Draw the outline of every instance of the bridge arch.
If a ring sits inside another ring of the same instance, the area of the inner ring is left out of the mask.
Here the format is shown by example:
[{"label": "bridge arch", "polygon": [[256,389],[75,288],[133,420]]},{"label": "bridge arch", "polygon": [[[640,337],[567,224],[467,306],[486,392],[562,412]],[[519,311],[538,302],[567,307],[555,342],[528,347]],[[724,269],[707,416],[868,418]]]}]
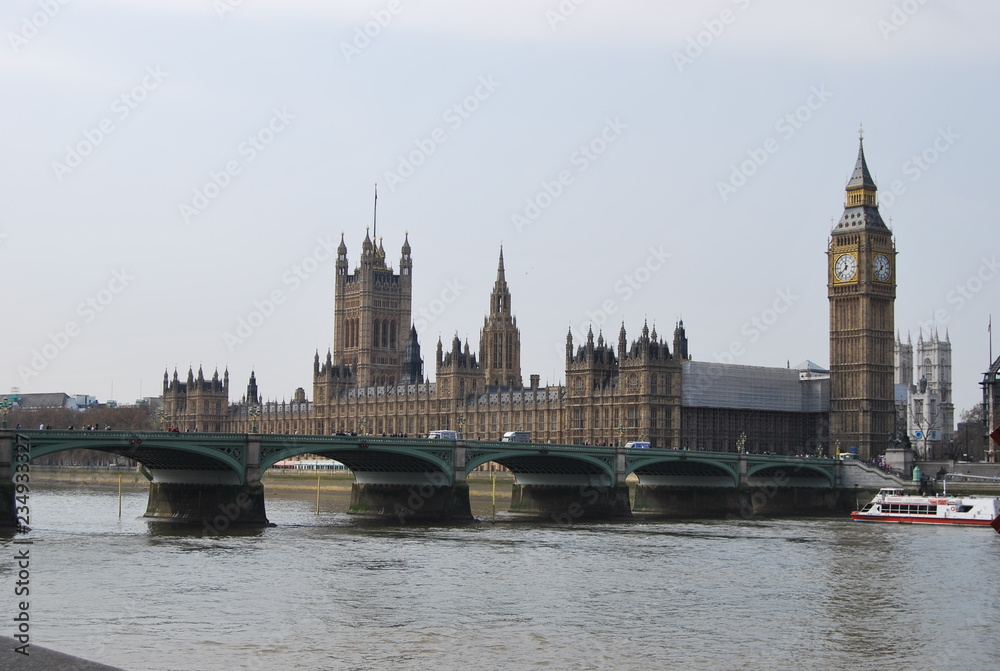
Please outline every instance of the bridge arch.
[{"label": "bridge arch", "polygon": [[491,461],[498,463],[512,472],[518,484],[561,484],[601,486],[610,486],[615,482],[614,453],[610,451],[608,456],[603,458],[592,454],[583,454],[568,446],[550,446],[546,444],[526,444],[525,449],[512,449],[511,443],[494,446],[479,444],[466,450],[466,471],[471,472],[480,466]]},{"label": "bridge arch", "polygon": [[400,484],[426,481],[428,474],[433,474],[436,480],[443,476],[442,484],[454,485],[454,448],[450,442],[427,450],[426,441],[421,441],[373,436],[295,436],[279,437],[262,436],[261,441],[259,466],[261,474],[280,461],[306,454],[312,454],[342,462],[353,474],[357,482],[375,481],[384,484],[394,481]]},{"label": "bridge arch", "polygon": [[747,482],[751,485],[773,485],[781,487],[810,487],[833,488],[835,484],[835,478],[832,467],[821,464],[812,464],[805,460],[798,460],[793,463],[770,463],[748,464],[747,471]]},{"label": "bridge arch", "polygon": [[236,484],[245,484],[246,445],[241,436],[225,434],[175,434],[166,432],[88,431],[60,431],[45,430],[17,432],[15,439],[18,444],[27,444],[30,460],[74,449],[86,449],[115,454],[138,462],[155,475],[183,472],[215,473],[218,480]]},{"label": "bridge arch", "polygon": [[635,473],[641,485],[697,486],[735,488],[739,483],[738,467],[734,461],[701,457],[693,458],[689,455],[676,452],[671,452],[664,454],[652,454],[628,459],[626,463],[626,474]]}]

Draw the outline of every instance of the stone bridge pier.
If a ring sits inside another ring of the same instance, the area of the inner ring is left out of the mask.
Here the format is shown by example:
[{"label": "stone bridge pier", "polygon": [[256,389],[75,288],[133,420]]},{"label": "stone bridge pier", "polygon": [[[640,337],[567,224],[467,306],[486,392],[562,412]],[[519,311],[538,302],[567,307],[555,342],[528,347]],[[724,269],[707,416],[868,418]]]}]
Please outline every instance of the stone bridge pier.
[{"label": "stone bridge pier", "polygon": [[235,526],[265,526],[270,524],[266,514],[264,487],[260,480],[259,458],[260,448],[260,436],[250,433],[246,436],[245,459],[242,477],[235,471],[212,470],[208,471],[196,471],[143,468],[143,472],[150,481],[147,507],[144,517],[157,520],[203,524],[206,530],[218,533]]},{"label": "stone bridge pier", "polygon": [[54,431],[22,431],[0,430],[0,526],[17,526],[15,496],[19,478],[28,485],[29,499],[32,492],[30,460],[71,449],[91,449],[118,455],[139,462],[142,474],[150,481],[147,506],[144,516],[151,519],[204,525],[206,530],[219,532],[234,526],[260,526],[268,524],[259,467],[260,437],[255,435],[221,434],[177,434],[166,432]]},{"label": "stone bridge pier", "polygon": [[354,474],[349,513],[398,523],[439,521],[450,522],[473,521],[466,470],[466,450],[464,444],[434,449],[423,458],[412,454],[391,453],[391,460],[373,442],[361,441],[357,450],[317,453],[343,462]]},{"label": "stone bridge pier", "polygon": [[629,489],[626,483],[626,450],[618,448],[506,443],[499,444],[477,443],[468,447],[471,468],[492,460],[509,469],[514,476],[510,512],[519,515],[562,523],[585,520],[627,518],[631,517]]}]

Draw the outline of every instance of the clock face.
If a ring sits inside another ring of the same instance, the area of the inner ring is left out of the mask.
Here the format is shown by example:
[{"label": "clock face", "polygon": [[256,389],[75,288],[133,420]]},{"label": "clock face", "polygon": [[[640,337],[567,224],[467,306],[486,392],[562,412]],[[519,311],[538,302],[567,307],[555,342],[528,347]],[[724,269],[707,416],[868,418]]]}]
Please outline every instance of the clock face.
[{"label": "clock face", "polygon": [[889,279],[891,272],[891,266],[888,257],[882,254],[878,254],[875,258],[873,267],[875,279],[884,282]]},{"label": "clock face", "polygon": [[855,276],[857,268],[857,263],[853,254],[844,254],[837,258],[835,265],[835,274],[838,279],[842,281],[847,281],[851,279]]}]

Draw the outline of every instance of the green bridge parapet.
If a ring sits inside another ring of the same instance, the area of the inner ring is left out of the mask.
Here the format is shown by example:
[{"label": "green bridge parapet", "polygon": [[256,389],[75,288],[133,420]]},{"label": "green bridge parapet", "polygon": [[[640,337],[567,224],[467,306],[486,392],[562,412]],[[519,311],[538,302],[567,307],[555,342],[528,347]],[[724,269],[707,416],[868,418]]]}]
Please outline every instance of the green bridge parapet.
[{"label": "green bridge parapet", "polygon": [[[151,431],[20,430],[0,430],[0,483],[12,482],[11,459],[18,443],[31,460],[71,449],[92,449],[115,454],[138,462],[151,483],[147,517],[195,522],[218,520],[221,513],[232,524],[267,524],[261,475],[279,462],[308,454],[340,461],[355,474],[351,512],[388,518],[472,519],[468,498],[467,474],[485,463],[496,462],[513,473],[512,510],[554,519],[629,516],[629,476],[634,476],[635,498],[644,512],[656,512],[656,501],[671,501],[670,488],[696,491],[756,488],[805,489],[835,489],[839,483],[839,463],[832,459],[678,450],[484,441],[412,439],[363,435],[309,435],[245,434]],[[0,490],[5,505],[10,503],[12,490]],[[9,522],[11,515],[0,506],[0,515]]]}]

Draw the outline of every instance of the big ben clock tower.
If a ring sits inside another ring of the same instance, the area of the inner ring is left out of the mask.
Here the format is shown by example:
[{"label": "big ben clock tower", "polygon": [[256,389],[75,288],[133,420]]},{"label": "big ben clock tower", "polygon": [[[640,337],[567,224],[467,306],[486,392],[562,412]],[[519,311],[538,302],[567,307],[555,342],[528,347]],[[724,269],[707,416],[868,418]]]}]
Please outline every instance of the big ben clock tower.
[{"label": "big ben clock tower", "polygon": [[830,447],[845,452],[856,446],[859,458],[868,459],[885,452],[895,427],[893,346],[895,287],[895,249],[892,234],[882,219],[877,205],[877,189],[865,161],[862,137],[855,169],[847,185],[844,214],[831,233],[828,252],[828,293],[830,310]]}]

